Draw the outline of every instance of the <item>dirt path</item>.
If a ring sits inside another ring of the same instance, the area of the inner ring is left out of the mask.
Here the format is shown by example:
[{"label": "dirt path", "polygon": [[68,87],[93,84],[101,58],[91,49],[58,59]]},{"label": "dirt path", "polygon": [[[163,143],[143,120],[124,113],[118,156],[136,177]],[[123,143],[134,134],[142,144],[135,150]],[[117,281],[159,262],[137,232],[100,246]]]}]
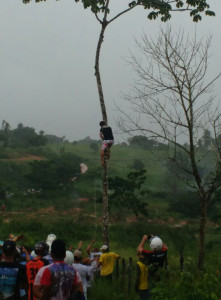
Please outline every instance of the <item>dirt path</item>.
[{"label": "dirt path", "polygon": [[14,162],[19,161],[29,161],[36,160],[40,161],[41,160],[45,160],[46,158],[34,155],[26,155],[26,156],[18,158],[1,159],[0,160],[1,161],[16,161]]}]

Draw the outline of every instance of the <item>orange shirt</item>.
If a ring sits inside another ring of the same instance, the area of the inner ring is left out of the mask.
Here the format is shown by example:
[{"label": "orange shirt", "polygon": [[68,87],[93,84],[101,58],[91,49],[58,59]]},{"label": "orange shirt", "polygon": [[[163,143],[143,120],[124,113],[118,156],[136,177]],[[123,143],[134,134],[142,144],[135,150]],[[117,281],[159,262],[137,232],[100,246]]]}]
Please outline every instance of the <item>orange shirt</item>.
[{"label": "orange shirt", "polygon": [[36,300],[36,299],[33,295],[33,286],[35,278],[39,270],[44,266],[48,264],[49,263],[45,260],[41,258],[38,259],[34,258],[26,263],[26,270],[28,282],[29,287],[28,290],[28,299],[31,300]]}]

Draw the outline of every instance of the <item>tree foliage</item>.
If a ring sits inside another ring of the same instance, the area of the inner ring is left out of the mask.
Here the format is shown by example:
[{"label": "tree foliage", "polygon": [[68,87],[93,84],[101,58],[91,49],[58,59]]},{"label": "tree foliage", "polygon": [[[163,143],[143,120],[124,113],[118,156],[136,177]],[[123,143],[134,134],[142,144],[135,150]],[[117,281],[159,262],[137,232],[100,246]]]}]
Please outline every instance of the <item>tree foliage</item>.
[{"label": "tree foliage", "polygon": [[0,139],[3,143],[4,147],[8,147],[8,146],[17,148],[22,147],[33,147],[33,146],[37,147],[44,146],[47,142],[48,141],[43,131],[40,131],[39,134],[36,133],[34,128],[26,126],[25,126],[21,123],[18,124],[17,128],[13,129],[11,129],[11,127],[9,123],[3,120],[2,125],[0,132]]},{"label": "tree foliage", "polygon": [[146,170],[137,171],[129,172],[126,179],[118,176],[109,179],[110,199],[110,205],[117,206],[119,210],[124,207],[132,210],[135,215],[141,214],[146,216],[148,213],[146,208],[147,204],[145,197],[147,191],[141,190],[141,188],[146,179],[145,172],[146,174]]},{"label": "tree foliage", "polygon": [[132,164],[131,167],[132,168],[137,171],[143,170],[145,166],[142,160],[138,159],[134,159]]},{"label": "tree foliage", "polygon": [[[145,9],[149,11],[148,13],[148,17],[150,20],[154,20],[159,17],[161,18],[161,21],[165,22],[171,18],[171,12],[176,11],[186,11],[184,10],[190,11],[190,15],[196,23],[202,19],[202,14],[205,13],[205,15],[213,16],[216,14],[210,10],[209,1],[205,0],[134,0],[132,1],[127,1],[128,8],[132,8],[137,6],[141,6]],[[107,14],[111,12],[107,4],[110,0],[75,0],[75,2],[82,2],[84,9],[90,9],[95,14],[107,12]],[[23,3],[26,4],[33,0],[23,0]],[[47,0],[35,0],[36,3]]]},{"label": "tree foliage", "polygon": [[65,188],[73,185],[72,179],[75,175],[80,173],[80,165],[81,159],[77,156],[70,153],[66,153],[60,156],[57,155],[52,158],[48,160],[38,161],[34,161],[30,163],[31,170],[26,176],[30,183],[36,188],[41,188],[46,192]]},{"label": "tree foliage", "polygon": [[99,147],[97,143],[91,143],[90,145],[90,149],[95,153],[97,153],[99,149]]},{"label": "tree foliage", "polygon": [[136,135],[128,139],[129,145],[137,147],[142,148],[145,150],[153,150],[160,149],[158,150],[166,149],[167,147],[165,144],[161,143],[154,139],[148,138],[146,136],[140,135]]}]

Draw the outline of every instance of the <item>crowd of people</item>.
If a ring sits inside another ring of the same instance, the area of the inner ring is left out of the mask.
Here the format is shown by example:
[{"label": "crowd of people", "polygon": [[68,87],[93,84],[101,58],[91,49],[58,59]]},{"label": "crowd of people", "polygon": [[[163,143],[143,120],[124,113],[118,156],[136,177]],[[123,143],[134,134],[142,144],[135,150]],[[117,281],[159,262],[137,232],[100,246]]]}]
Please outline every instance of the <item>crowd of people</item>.
[{"label": "crowd of people", "polygon": [[[20,299],[27,300],[87,300],[88,297],[87,292],[88,288],[92,287],[95,276],[111,284],[115,261],[120,258],[120,255],[114,252],[110,252],[107,245],[104,245],[99,248],[94,247],[95,240],[92,240],[84,252],[81,241],[78,246],[74,251],[71,246],[67,249],[64,241],[59,239],[53,234],[49,234],[46,241],[40,241],[36,243],[33,249],[21,246],[23,235],[15,236],[11,234],[7,240],[0,243],[0,299],[16,300]],[[157,270],[163,267],[167,267],[167,248],[159,237],[148,235],[144,235],[137,249],[138,261],[136,265],[136,274],[135,289],[141,299],[149,299],[151,295],[148,283],[148,278],[149,274],[157,274]],[[144,244],[149,240],[151,250],[144,249]]]}]

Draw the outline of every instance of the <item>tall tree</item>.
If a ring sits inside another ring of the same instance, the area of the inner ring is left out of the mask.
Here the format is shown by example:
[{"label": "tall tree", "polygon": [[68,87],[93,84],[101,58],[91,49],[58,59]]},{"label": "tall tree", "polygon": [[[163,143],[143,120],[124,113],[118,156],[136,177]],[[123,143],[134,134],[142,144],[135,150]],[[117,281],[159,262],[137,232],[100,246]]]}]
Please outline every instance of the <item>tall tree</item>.
[{"label": "tall tree", "polygon": [[[197,192],[200,205],[199,247],[198,264],[199,269],[202,270],[204,261],[205,241],[205,231],[207,218],[208,206],[210,205],[213,193],[221,184],[219,177],[221,166],[221,146],[218,137],[221,133],[221,115],[219,109],[219,104],[215,101],[215,97],[211,95],[213,84],[221,75],[221,73],[216,76],[210,81],[206,80],[208,61],[209,56],[208,51],[210,46],[211,38],[197,40],[197,36],[192,41],[181,32],[177,34],[172,34],[170,27],[165,31],[161,30],[160,35],[155,39],[143,35],[141,42],[137,44],[141,52],[145,57],[146,63],[142,62],[134,56],[131,57],[131,63],[135,70],[138,77],[134,91],[131,95],[126,98],[133,106],[143,122],[141,124],[137,122],[122,110],[124,117],[119,121],[120,125],[124,132],[141,132],[149,138],[155,138],[168,143],[169,149],[169,158],[181,170],[180,174],[186,173],[189,176],[182,178],[188,186]],[[214,142],[210,148],[199,149],[198,145],[198,138],[206,131],[213,130]],[[145,127],[145,120],[146,120],[155,126]],[[208,164],[208,154],[211,157],[209,166]],[[182,154],[183,160],[180,159],[180,154]]]},{"label": "tall tree", "polygon": [[[207,0],[136,0],[124,1],[124,8],[119,10],[115,15],[111,16],[111,11],[110,6],[111,0],[75,0],[75,2],[82,2],[85,9],[89,8],[92,12],[101,26],[100,32],[97,45],[95,59],[95,73],[102,115],[102,119],[106,122],[108,121],[101,78],[100,71],[100,54],[105,32],[107,26],[120,17],[138,6],[141,6],[148,11],[148,18],[152,20],[156,19],[157,17],[161,17],[161,21],[165,22],[171,18],[171,13],[174,12],[190,11],[190,15],[195,22],[201,20],[203,12],[207,15],[216,15],[208,9],[210,8]],[[104,161],[103,176],[103,237],[104,243],[109,244],[108,213],[108,168],[107,164],[108,160],[106,153]],[[33,0],[23,0],[23,3],[28,3]],[[46,0],[35,0],[35,2],[40,2]]]}]

